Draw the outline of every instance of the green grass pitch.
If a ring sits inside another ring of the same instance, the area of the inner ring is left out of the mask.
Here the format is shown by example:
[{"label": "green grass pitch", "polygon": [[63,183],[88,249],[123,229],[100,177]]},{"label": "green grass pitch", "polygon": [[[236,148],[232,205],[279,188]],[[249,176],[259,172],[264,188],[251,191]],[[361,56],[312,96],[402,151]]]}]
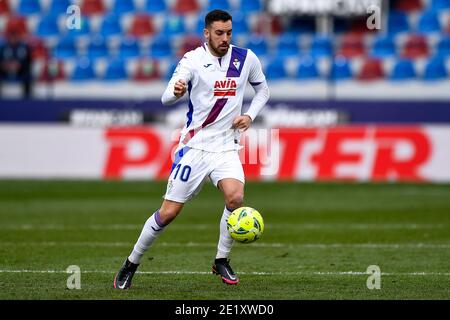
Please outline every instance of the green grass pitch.
[{"label": "green grass pitch", "polygon": [[[2,181],[0,187],[0,299],[296,299],[450,299],[450,185],[406,184],[247,183],[245,204],[257,208],[264,217],[266,226],[263,238],[252,244],[235,244],[231,256],[231,264],[242,280],[238,286],[227,286],[209,272],[215,254],[218,235],[218,225],[223,208],[222,195],[212,185],[206,185],[201,193],[186,205],[181,215],[169,226],[146,254],[136,275],[131,290],[119,291],[112,288],[114,275],[132,248],[146,219],[160,205],[166,182],[36,181]],[[68,290],[66,267],[77,264],[81,270],[81,290]],[[378,265],[381,271],[381,289],[368,290],[366,269],[371,265]]]}]

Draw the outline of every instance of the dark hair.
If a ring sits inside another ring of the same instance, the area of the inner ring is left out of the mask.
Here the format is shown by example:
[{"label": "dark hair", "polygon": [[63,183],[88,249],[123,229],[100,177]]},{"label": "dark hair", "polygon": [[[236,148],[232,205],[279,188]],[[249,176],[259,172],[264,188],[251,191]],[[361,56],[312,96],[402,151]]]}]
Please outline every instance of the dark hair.
[{"label": "dark hair", "polygon": [[217,9],[209,12],[205,17],[205,28],[206,28],[210,27],[213,22],[217,21],[221,21],[225,22],[231,20],[232,22],[232,16],[227,12],[223,10]]}]

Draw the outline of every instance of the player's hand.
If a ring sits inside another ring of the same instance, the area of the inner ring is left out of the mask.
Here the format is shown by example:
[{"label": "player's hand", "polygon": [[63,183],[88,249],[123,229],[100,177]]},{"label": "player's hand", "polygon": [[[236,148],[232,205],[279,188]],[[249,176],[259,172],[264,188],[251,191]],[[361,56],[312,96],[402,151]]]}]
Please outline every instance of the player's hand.
[{"label": "player's hand", "polygon": [[252,122],[252,121],[251,117],[247,115],[242,115],[244,116],[239,116],[234,119],[232,128],[238,129],[241,132],[245,132],[250,126]]},{"label": "player's hand", "polygon": [[187,90],[185,81],[180,79],[180,80],[177,81],[174,86],[174,95],[179,98],[183,96]]}]

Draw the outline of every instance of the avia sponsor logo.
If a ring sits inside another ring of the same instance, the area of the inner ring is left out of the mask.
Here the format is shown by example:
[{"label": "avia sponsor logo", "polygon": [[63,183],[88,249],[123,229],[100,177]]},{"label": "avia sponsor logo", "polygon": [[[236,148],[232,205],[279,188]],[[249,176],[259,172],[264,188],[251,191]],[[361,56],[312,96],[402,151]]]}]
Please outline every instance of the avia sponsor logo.
[{"label": "avia sponsor logo", "polygon": [[214,96],[218,96],[222,97],[227,96],[234,96],[236,95],[237,85],[236,81],[232,79],[227,79],[225,80],[219,80],[215,81],[214,88]]}]

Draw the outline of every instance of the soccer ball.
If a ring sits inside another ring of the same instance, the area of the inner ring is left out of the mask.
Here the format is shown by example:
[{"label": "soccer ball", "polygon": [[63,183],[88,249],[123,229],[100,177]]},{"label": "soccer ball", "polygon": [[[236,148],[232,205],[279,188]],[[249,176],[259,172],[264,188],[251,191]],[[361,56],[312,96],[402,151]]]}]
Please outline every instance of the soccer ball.
[{"label": "soccer ball", "polygon": [[227,228],[229,233],[232,238],[239,242],[246,243],[250,243],[260,238],[264,230],[264,223],[263,219],[261,215],[258,211],[253,208],[249,207],[242,207],[233,211],[228,218],[227,224]]}]

